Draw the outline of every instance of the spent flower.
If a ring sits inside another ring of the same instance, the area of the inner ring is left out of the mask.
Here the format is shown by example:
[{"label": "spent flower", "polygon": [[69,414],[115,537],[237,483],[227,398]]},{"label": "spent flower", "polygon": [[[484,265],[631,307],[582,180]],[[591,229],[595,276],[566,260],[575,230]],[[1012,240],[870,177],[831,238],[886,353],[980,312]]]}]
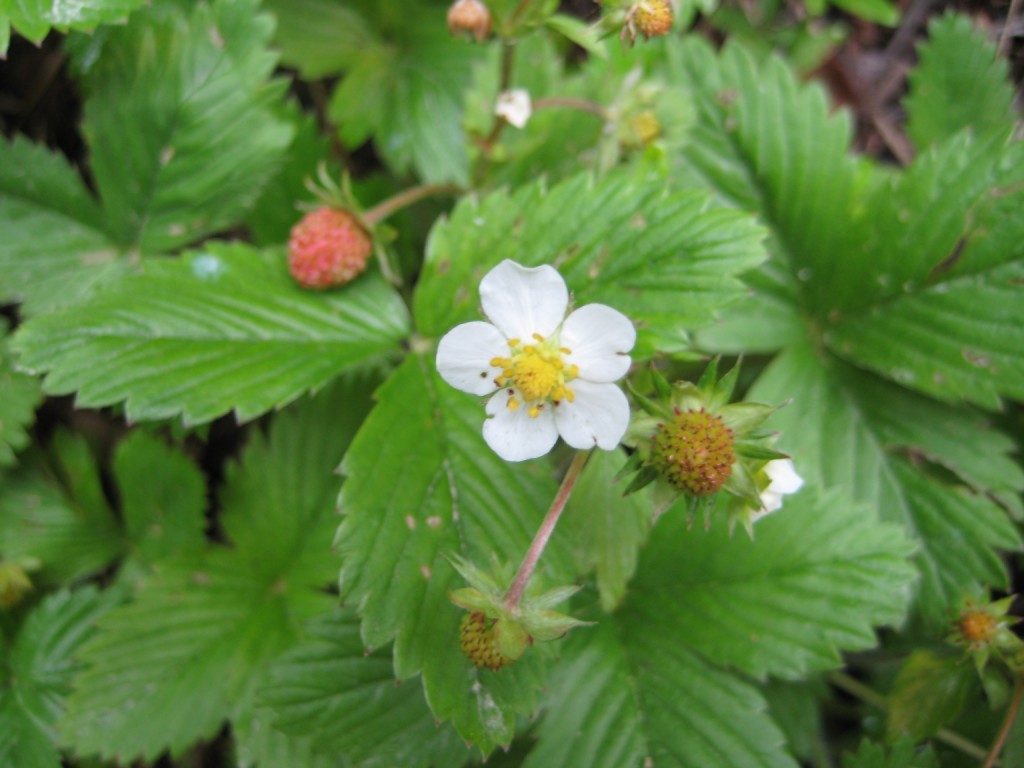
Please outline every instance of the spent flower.
[{"label": "spent flower", "polygon": [[481,308],[490,322],[476,321],[459,325],[447,333],[438,344],[436,363],[439,374],[453,387],[477,396],[490,395],[482,434],[490,447],[506,461],[520,461],[542,456],[551,450],[559,436],[573,448],[613,450],[619,443],[629,425],[630,409],[625,395],[615,382],[624,376],[632,363],[629,354],[637,337],[631,321],[616,310],[601,304],[588,304],[567,314],[569,296],[566,283],[551,266],[528,268],[506,259],[485,275],[480,285]]}]

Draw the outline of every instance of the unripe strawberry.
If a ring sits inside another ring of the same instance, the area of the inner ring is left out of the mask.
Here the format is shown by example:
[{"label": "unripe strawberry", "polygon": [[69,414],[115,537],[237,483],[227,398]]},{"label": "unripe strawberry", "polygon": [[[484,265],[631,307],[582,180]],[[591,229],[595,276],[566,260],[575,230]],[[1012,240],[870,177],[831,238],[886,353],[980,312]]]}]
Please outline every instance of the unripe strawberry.
[{"label": "unripe strawberry", "polygon": [[974,647],[990,642],[994,637],[999,627],[999,623],[996,617],[982,609],[974,609],[963,612],[957,623],[957,627],[969,646]]},{"label": "unripe strawberry", "polygon": [[651,463],[672,486],[693,496],[707,496],[718,491],[730,476],[735,459],[733,434],[720,417],[709,413],[702,409],[682,411],[675,409],[673,419],[660,425],[652,440]]},{"label": "unripe strawberry", "polygon": [[316,290],[321,290],[346,284],[364,271],[373,249],[371,237],[353,215],[346,211],[324,206],[306,214],[291,230],[288,251],[289,270],[293,278],[304,287]]},{"label": "unripe strawberry", "polygon": [[670,32],[673,22],[673,13],[672,8],[668,0],[641,0],[634,7],[632,13],[632,19],[637,30],[647,38],[665,35]]},{"label": "unripe strawberry", "polygon": [[483,612],[476,611],[464,615],[460,624],[460,647],[464,654],[476,667],[489,669],[496,671],[513,663],[514,659],[509,658],[500,651],[496,628],[499,620],[487,617]]},{"label": "unripe strawberry", "polygon": [[450,31],[453,35],[468,34],[474,37],[477,42],[482,42],[490,36],[492,27],[492,17],[486,6],[479,0],[456,0],[450,7],[447,14],[447,23]]}]

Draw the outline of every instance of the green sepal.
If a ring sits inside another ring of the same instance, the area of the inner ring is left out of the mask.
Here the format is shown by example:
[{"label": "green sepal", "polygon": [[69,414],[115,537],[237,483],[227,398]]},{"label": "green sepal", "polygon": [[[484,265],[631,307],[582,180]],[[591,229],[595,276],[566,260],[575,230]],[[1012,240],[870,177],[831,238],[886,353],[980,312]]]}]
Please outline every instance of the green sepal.
[{"label": "green sepal", "polygon": [[495,637],[499,651],[504,656],[513,661],[519,660],[524,652],[527,645],[530,641],[530,636],[528,632],[520,623],[510,620],[499,620],[495,626]]},{"label": "green sepal", "polygon": [[726,426],[738,435],[748,435],[750,431],[759,426],[776,411],[776,407],[758,403],[740,402],[721,407],[716,412],[723,420]]},{"label": "green sepal", "polygon": [[527,633],[535,640],[540,642],[552,640],[562,637],[571,629],[575,627],[593,625],[594,622],[581,621],[569,616],[553,611],[541,610],[539,611],[530,611],[528,615],[524,615],[521,621]]},{"label": "green sepal", "polygon": [[742,441],[737,441],[734,445],[734,449],[737,455],[746,458],[769,461],[790,458],[788,454],[780,452],[768,447],[746,440]]},{"label": "green sepal", "polygon": [[578,592],[582,587],[579,585],[563,586],[552,589],[535,598],[527,598],[531,608],[542,609],[548,609],[565,601]]},{"label": "green sepal", "polygon": [[475,588],[469,587],[449,591],[448,596],[450,601],[459,607],[469,611],[486,611],[492,604],[490,599]]}]

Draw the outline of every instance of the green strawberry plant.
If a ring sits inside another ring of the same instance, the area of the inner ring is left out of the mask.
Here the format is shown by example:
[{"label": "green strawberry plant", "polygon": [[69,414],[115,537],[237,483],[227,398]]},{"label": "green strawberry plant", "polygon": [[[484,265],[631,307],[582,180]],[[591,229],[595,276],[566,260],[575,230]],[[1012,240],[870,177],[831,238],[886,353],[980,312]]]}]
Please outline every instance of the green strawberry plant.
[{"label": "green strawberry plant", "polygon": [[[1020,404],[1024,397],[1024,150],[1005,60],[965,16],[932,19],[902,104],[915,157],[906,168],[853,151],[851,117],[789,60],[739,33],[717,48],[685,23],[700,13],[729,30],[736,19],[714,3],[607,0],[585,21],[548,0],[305,0],[93,1],[78,4],[0,3],[0,51],[17,35],[60,47],[82,101],[80,158],[15,134],[0,142],[0,766],[24,767],[155,765],[455,767],[482,763],[539,768],[996,765],[1024,759],[1024,648],[1013,627],[1012,594],[1023,521]],[[892,6],[883,2],[837,4],[866,18],[894,23]]]}]

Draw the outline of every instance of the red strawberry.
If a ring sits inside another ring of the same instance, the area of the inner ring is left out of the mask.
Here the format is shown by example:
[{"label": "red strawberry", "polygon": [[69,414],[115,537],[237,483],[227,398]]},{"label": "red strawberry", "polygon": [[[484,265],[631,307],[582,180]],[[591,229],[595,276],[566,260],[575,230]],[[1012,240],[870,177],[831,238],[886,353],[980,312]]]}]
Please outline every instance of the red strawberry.
[{"label": "red strawberry", "polygon": [[289,270],[294,279],[305,288],[322,290],[347,284],[364,271],[373,249],[371,237],[350,212],[327,207],[321,207],[305,215],[292,229],[288,247]]}]

